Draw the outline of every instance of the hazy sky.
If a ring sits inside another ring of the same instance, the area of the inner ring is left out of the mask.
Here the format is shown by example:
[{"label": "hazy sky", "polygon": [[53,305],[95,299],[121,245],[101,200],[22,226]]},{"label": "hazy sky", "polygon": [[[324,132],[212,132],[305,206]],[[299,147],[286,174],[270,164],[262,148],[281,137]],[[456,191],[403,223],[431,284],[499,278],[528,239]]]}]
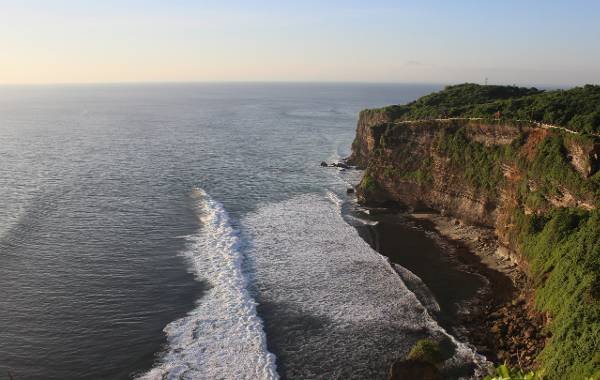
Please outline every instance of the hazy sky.
[{"label": "hazy sky", "polygon": [[148,0],[58,1],[0,0],[0,83],[128,82],[133,81],[353,81],[454,83],[467,81],[482,82],[488,77],[490,83],[545,84],[569,84],[600,83],[600,1],[566,0],[507,0],[385,1],[381,0],[311,1],[222,1]]}]

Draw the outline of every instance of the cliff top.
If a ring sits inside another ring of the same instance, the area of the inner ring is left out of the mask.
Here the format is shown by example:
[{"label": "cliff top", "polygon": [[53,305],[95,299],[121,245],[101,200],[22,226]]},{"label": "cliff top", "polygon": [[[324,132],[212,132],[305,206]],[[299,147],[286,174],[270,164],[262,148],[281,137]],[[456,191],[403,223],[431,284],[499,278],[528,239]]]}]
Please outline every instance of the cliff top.
[{"label": "cliff top", "polygon": [[566,90],[557,90],[547,91],[529,88],[510,86],[481,85],[466,83],[461,85],[448,86],[442,90],[422,97],[405,105],[396,105],[385,107],[379,110],[386,112],[393,121],[400,121],[439,118],[493,118],[500,117],[504,119],[536,122],[561,126],[577,132],[597,135],[600,134],[600,85],[587,85]]}]

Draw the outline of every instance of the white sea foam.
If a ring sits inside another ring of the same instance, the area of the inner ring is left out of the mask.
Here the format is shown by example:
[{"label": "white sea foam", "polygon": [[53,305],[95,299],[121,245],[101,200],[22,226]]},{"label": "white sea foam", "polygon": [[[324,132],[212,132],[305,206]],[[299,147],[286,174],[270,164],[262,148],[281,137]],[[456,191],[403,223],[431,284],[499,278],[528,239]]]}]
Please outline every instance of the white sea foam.
[{"label": "white sea foam", "polygon": [[198,279],[204,281],[208,281],[211,287],[199,301],[195,309],[186,316],[167,325],[164,330],[167,336],[168,346],[158,365],[139,379],[278,379],[274,355],[267,351],[266,338],[261,320],[256,313],[256,303],[247,291],[247,282],[242,269],[243,258],[239,234],[231,225],[226,210],[201,189],[194,191],[198,215],[202,225],[198,234],[190,237],[188,248],[184,254],[189,260]]},{"label": "white sea foam", "polygon": [[[369,225],[374,226],[378,224],[378,221],[369,220],[357,217],[350,214],[344,214],[343,216],[348,223],[354,226],[361,225]],[[327,191],[327,197],[336,207],[341,214],[345,203],[345,201],[339,197],[336,193],[332,191]]]},{"label": "white sea foam", "polygon": [[328,191],[327,194],[327,198],[334,204],[335,204],[340,212],[343,204],[343,200],[336,194],[332,191]]},{"label": "white sea foam", "polygon": [[243,219],[244,233],[251,237],[252,244],[249,254],[255,268],[255,286],[259,300],[268,302],[272,314],[276,316],[270,323],[277,332],[270,339],[284,368],[282,375],[291,378],[383,378],[391,361],[406,354],[417,339],[427,336],[453,341],[456,346],[455,355],[446,362],[449,368],[459,367],[463,363],[483,360],[468,347],[456,341],[439,326],[414,294],[409,290],[385,257],[372,250],[353,228],[344,221],[340,212],[340,199],[330,193],[325,198],[315,194],[299,196],[283,202],[265,205]]}]

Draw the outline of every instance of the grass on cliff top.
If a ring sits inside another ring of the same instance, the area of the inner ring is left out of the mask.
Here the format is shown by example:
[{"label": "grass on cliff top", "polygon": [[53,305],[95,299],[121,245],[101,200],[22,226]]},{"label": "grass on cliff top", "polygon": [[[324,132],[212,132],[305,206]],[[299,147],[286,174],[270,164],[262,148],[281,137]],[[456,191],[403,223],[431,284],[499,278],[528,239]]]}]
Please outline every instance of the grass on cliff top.
[{"label": "grass on cliff top", "polygon": [[527,88],[511,86],[485,86],[474,84],[466,83],[453,86],[448,86],[441,91],[427,95],[405,105],[388,106],[379,110],[386,113],[394,120],[410,120],[434,118],[459,117],[473,117],[492,118],[497,111],[501,111],[503,119],[537,121],[561,126],[584,133],[600,133],[600,85],[587,85],[566,90],[541,91],[535,88]]},{"label": "grass on cliff top", "polygon": [[583,379],[591,377],[597,378],[600,373],[600,210],[587,211],[563,208],[554,210],[543,216],[526,216],[522,214],[517,217],[520,244],[523,253],[530,263],[533,278],[536,283],[536,306],[541,310],[550,314],[552,320],[548,328],[552,334],[539,358],[545,374],[549,379]]}]

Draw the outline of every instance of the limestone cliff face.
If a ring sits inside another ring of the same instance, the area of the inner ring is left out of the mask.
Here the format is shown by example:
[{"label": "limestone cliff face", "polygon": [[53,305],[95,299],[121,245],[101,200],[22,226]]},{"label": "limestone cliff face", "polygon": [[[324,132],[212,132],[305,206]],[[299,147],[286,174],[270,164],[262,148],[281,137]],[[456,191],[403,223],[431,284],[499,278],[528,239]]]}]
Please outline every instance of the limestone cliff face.
[{"label": "limestone cliff face", "polygon": [[[501,243],[514,252],[516,248],[510,232],[516,210],[528,214],[541,212],[552,207],[573,207],[592,208],[596,207],[593,195],[569,183],[550,186],[547,178],[538,175],[542,143],[554,136],[561,135],[565,157],[572,171],[584,181],[598,170],[600,145],[596,142],[569,136],[559,131],[538,128],[531,125],[474,120],[436,120],[405,122],[393,122],[393,115],[384,110],[364,110],[360,115],[350,163],[366,169],[365,176],[357,190],[359,201],[366,204],[378,204],[392,201],[413,210],[432,209],[472,224],[487,226],[495,229]],[[514,261],[520,261],[517,255],[513,255]],[[538,171],[529,170],[530,165]]]},{"label": "limestone cliff face", "polygon": [[384,130],[386,123],[389,123],[393,121],[393,114],[389,113],[384,110],[375,110],[367,109],[360,112],[357,128],[357,135],[352,147],[353,149],[352,157],[349,162],[360,167],[365,167],[368,163],[368,159],[376,148],[380,137],[379,133]]},{"label": "limestone cliff face", "polygon": [[[455,131],[462,126],[460,122],[425,121],[424,122],[403,123],[394,128],[392,124],[371,126],[365,123],[358,123],[361,132],[357,133],[358,146],[366,146],[366,149],[359,149],[352,157],[352,161],[359,162],[369,169],[369,174],[388,194],[390,199],[414,209],[432,209],[458,216],[471,223],[493,225],[497,203],[497,200],[477,190],[462,179],[462,174],[453,169],[448,158],[436,149],[436,139],[440,130]],[[510,142],[519,133],[512,131],[496,131],[482,124],[466,125],[470,137],[487,145],[492,144]],[[362,201],[373,202],[378,201],[369,197],[367,192],[360,190],[359,195]],[[410,173],[419,173],[422,178],[417,178],[417,174],[411,176]],[[397,173],[407,173],[407,175],[393,175]],[[380,138],[387,132],[384,139]],[[422,167],[425,162],[427,167]]]}]

